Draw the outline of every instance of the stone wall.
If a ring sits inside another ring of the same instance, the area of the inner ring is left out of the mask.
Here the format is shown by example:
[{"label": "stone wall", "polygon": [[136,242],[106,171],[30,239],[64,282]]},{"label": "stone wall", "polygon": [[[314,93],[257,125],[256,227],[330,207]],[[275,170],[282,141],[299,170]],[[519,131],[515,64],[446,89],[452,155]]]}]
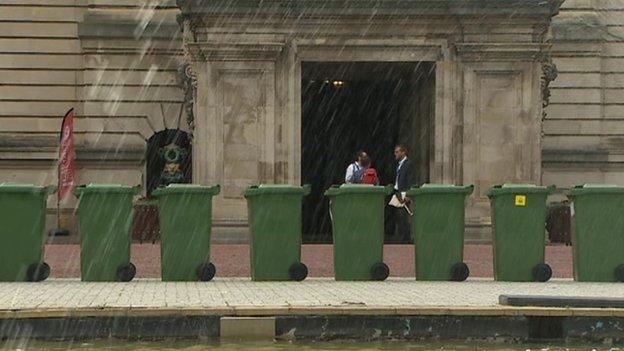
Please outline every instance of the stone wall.
[{"label": "stone wall", "polygon": [[[48,184],[56,183],[56,161],[61,117],[73,106],[77,115],[75,123],[75,139],[77,150],[78,183],[99,182],[133,184],[144,183],[144,156],[147,139],[157,131],[170,128],[188,129],[185,114],[180,114],[184,93],[178,86],[178,67],[181,50],[175,3],[170,1],[105,0],[3,0],[0,4],[0,181],[14,181]],[[65,206],[68,215],[75,204],[71,198]],[[54,224],[54,211],[50,211],[48,228]],[[56,207],[56,198],[50,197],[50,207]]]},{"label": "stone wall", "polygon": [[[180,113],[186,92],[178,85],[182,48],[181,34],[176,20],[177,8],[174,1],[106,0],[3,0],[0,4],[0,181],[25,181],[40,184],[56,184],[55,164],[61,118],[69,108],[75,107],[79,182],[114,182],[128,184],[144,183],[144,157],[146,141],[153,133],[168,128],[189,129],[186,108]],[[550,86],[551,97],[543,127],[541,182],[565,187],[582,182],[624,183],[624,0],[566,0],[559,15],[554,18],[552,33],[554,62],[558,69],[558,77]],[[235,89],[237,84],[250,84],[235,75],[228,75],[224,89]],[[247,179],[226,178],[232,189],[238,189]],[[53,226],[56,198],[50,199],[49,227]],[[64,207],[68,215],[75,204],[71,199]],[[230,102],[231,108],[242,109],[246,107]],[[235,135],[231,135],[232,148],[237,148]],[[237,169],[224,169],[233,174],[240,174]],[[233,152],[226,157],[243,157]],[[496,89],[497,82],[493,81],[490,89]],[[230,133],[246,133],[243,129]],[[262,167],[254,171],[267,172]]]},{"label": "stone wall", "polygon": [[566,187],[585,182],[600,182],[624,184],[624,0],[566,0],[559,15],[554,18],[552,26],[554,62],[558,70],[558,77],[551,85],[551,97],[544,124],[543,157],[543,182]]}]

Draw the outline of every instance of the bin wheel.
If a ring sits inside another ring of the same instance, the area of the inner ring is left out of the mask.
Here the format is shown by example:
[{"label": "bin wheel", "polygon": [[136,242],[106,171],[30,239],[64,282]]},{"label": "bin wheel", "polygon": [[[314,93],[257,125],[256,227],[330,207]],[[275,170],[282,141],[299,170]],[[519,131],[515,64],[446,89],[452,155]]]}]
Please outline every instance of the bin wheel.
[{"label": "bin wheel", "polygon": [[624,282],[624,264],[621,264],[617,266],[615,270],[615,274],[617,281],[622,282]]},{"label": "bin wheel", "polygon": [[127,263],[129,264],[124,264],[118,267],[117,272],[117,277],[118,281],[125,282],[129,282],[135,277],[136,273],[136,268],[134,264],[132,263]]},{"label": "bin wheel", "polygon": [[216,268],[213,263],[209,262],[207,262],[199,265],[196,272],[198,277],[199,281],[209,281],[213,279],[216,273]]},{"label": "bin wheel", "polygon": [[374,264],[371,269],[371,273],[373,280],[380,281],[382,281],[386,279],[389,275],[389,268],[385,263],[381,262]]},{"label": "bin wheel", "polygon": [[468,278],[470,273],[469,268],[467,264],[463,262],[461,262],[453,265],[451,269],[451,281],[464,281]]},{"label": "bin wheel", "polygon": [[43,262],[44,263],[38,263],[32,264],[28,267],[27,272],[27,280],[31,282],[39,282],[43,281],[49,277],[50,273],[50,267],[47,263]]},{"label": "bin wheel", "polygon": [[300,262],[295,263],[290,266],[289,270],[289,275],[293,281],[302,281],[307,277],[308,273],[308,269],[306,265]]},{"label": "bin wheel", "polygon": [[541,263],[536,265],[533,269],[533,273],[534,281],[539,282],[545,282],[549,280],[552,276],[552,271],[551,267],[547,264],[545,263]]}]

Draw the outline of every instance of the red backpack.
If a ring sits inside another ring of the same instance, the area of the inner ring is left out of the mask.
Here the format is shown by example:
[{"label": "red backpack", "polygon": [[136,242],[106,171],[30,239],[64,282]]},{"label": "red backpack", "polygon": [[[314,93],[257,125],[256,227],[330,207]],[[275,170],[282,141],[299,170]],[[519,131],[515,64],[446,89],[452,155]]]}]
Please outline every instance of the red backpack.
[{"label": "red backpack", "polygon": [[378,178],[376,170],[373,168],[367,168],[364,172],[361,179],[361,184],[370,184],[374,185],[378,183]]}]

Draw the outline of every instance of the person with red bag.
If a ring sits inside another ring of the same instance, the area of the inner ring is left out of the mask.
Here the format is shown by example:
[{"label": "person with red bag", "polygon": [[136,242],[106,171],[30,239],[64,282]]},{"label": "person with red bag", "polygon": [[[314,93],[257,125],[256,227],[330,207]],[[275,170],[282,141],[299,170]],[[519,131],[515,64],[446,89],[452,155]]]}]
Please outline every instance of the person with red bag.
[{"label": "person with red bag", "polygon": [[359,179],[359,183],[364,184],[374,185],[378,185],[379,181],[377,173],[375,168],[371,167],[371,160],[368,155],[363,159],[362,164],[364,168],[361,176]]},{"label": "person with red bag", "polygon": [[357,154],[357,161],[351,164],[347,169],[345,178],[345,182],[351,184],[366,184],[375,185],[379,184],[379,180],[375,169],[371,167],[371,159],[367,153],[363,151],[359,151]]}]

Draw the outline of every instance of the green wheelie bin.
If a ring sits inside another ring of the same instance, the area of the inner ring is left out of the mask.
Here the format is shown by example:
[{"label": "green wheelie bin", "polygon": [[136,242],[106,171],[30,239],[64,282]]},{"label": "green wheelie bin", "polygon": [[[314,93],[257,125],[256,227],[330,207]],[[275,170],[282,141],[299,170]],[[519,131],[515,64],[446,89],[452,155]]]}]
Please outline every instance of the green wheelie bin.
[{"label": "green wheelie bin", "polygon": [[30,184],[0,183],[0,281],[7,282],[30,281],[43,281],[50,275],[50,267],[43,261],[43,257],[46,204],[48,196],[56,191],[56,187],[50,186],[37,186]]},{"label": "green wheelie bin", "polygon": [[98,282],[131,281],[136,273],[136,268],[130,261],[132,200],[134,195],[139,193],[140,186],[125,186],[117,184],[88,184],[74,188],[74,194],[78,199],[77,210],[80,233],[81,257],[81,277],[82,281]]},{"label": "green wheelie bin", "polygon": [[530,184],[504,184],[490,188],[487,194],[491,202],[492,232],[493,236],[494,278],[499,281],[535,281],[544,282],[549,280],[552,275],[552,269],[545,262],[545,225],[547,213],[546,202],[547,196],[554,191],[554,186],[538,186]]},{"label": "green wheelie bin", "polygon": [[573,201],[573,229],[572,233],[573,255],[573,268],[575,281],[596,282],[624,282],[624,187],[620,186],[601,184],[586,184],[573,187],[569,192],[569,196]]},{"label": "green wheelie bin", "polygon": [[302,198],[310,193],[310,186],[271,185],[248,186],[243,195],[247,199],[249,224],[251,236],[251,276],[253,281],[282,281],[289,280],[302,281],[307,277],[308,269],[301,261],[302,221]]},{"label": "green wheelie bin", "polygon": [[171,184],[165,187],[159,187],[153,191],[152,195],[158,198],[159,219],[161,234],[161,273],[163,281],[209,281],[214,277],[216,270],[214,264],[210,262],[210,247],[212,220],[212,198],[220,193],[220,186],[207,186],[192,184]]},{"label": "green wheelie bin", "polygon": [[411,188],[406,195],[411,201],[411,207],[414,214],[412,218],[412,230],[415,248],[416,280],[463,281],[469,277],[469,268],[463,261],[465,218],[465,199],[473,192],[474,186],[460,186],[436,184],[426,184],[421,186]]},{"label": "green wheelie bin", "polygon": [[386,187],[360,184],[344,184],[332,186],[324,193],[330,200],[330,211],[332,222],[334,250],[334,268],[336,280],[385,280],[389,274],[389,268],[383,261],[384,223],[384,212],[386,204],[386,197],[394,192],[391,186]]}]

